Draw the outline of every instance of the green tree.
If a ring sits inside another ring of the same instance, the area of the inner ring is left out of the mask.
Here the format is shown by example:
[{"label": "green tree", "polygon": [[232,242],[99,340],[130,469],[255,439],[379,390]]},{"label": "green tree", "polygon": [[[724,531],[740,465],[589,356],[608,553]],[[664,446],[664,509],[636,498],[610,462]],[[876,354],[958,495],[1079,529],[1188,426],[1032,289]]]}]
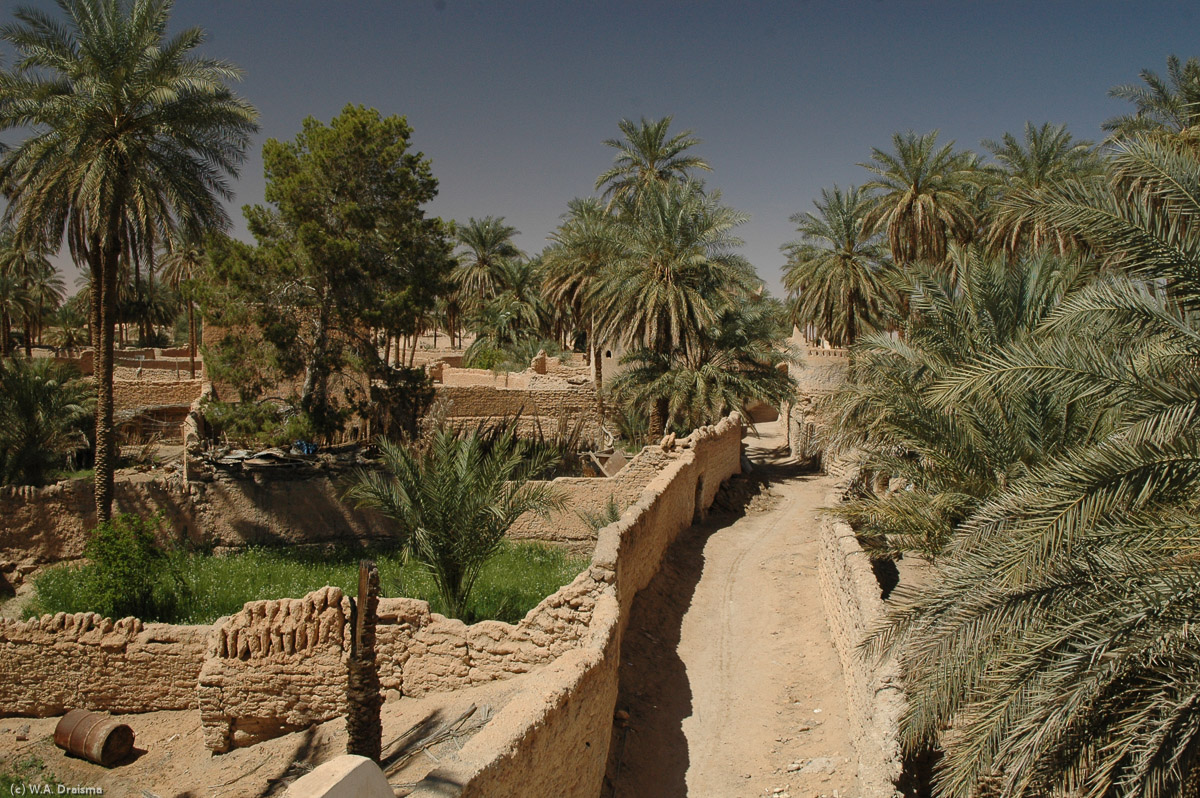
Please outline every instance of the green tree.
[{"label": "green tree", "polygon": [[383,469],[359,473],[346,496],[360,506],[373,507],[398,522],[400,541],[408,553],[429,572],[450,616],[466,618],[471,590],[483,566],[497,552],[510,525],[522,514],[530,510],[543,512],[563,506],[551,483],[529,481],[553,463],[553,453],[514,438],[510,429],[490,442],[476,435],[462,435],[442,427],[434,432],[424,451],[381,441]]},{"label": "green tree", "polygon": [[569,308],[576,324],[584,331],[594,364],[597,387],[603,382],[603,358],[599,356],[605,342],[598,337],[597,323],[598,313],[595,296],[606,269],[623,257],[621,243],[615,227],[616,221],[599,200],[593,198],[581,199],[570,200],[568,212],[559,225],[548,237],[551,243],[542,257],[546,270],[542,286],[544,298],[553,306]]},{"label": "green tree", "polygon": [[1200,521],[1200,332],[1195,309],[1200,306],[1200,160],[1192,144],[1178,136],[1158,134],[1121,140],[1104,183],[1064,184],[1022,200],[1054,226],[1082,239],[1109,271],[1066,296],[1035,332],[944,375],[928,394],[933,407],[954,416],[964,404],[1001,403],[1027,425],[1037,406],[1011,399],[1030,396],[1060,406],[1082,436],[1020,473],[997,472],[995,490],[956,527],[928,588],[891,614],[889,627],[874,643],[901,656],[910,705],[902,721],[903,740],[909,748],[938,743],[947,753],[937,776],[939,796],[977,796],[985,783],[998,795],[1200,796],[1200,648],[1193,629],[1198,613],[1196,544]]},{"label": "green tree", "polygon": [[1104,122],[1102,128],[1110,133],[1110,139],[1119,139],[1146,132],[1161,131],[1179,133],[1200,123],[1200,60],[1193,57],[1182,63],[1176,54],[1167,57],[1167,79],[1148,69],[1142,70],[1140,76],[1145,85],[1127,84],[1111,88],[1109,96],[1134,103],[1136,110],[1131,114],[1120,115]]},{"label": "green tree", "polygon": [[808,212],[791,216],[802,238],[781,247],[788,257],[784,270],[784,283],[792,300],[791,315],[796,324],[814,330],[817,336],[827,339],[834,346],[850,346],[861,334],[883,329],[895,314],[897,295],[886,279],[891,266],[877,236],[869,233],[865,220],[871,201],[863,190],[852,186],[845,192],[835,186],[831,191],[822,189],[822,199],[814,202],[818,214]]},{"label": "green tree", "polygon": [[167,253],[160,260],[165,281],[182,295],[187,306],[189,359],[190,377],[194,380],[196,371],[197,335],[194,294],[196,281],[206,272],[205,253],[201,242],[194,238],[177,237],[169,242]]},{"label": "green tree", "polygon": [[213,257],[212,281],[220,288],[206,301],[207,312],[219,323],[252,323],[255,341],[228,342],[226,350],[264,349],[264,359],[273,363],[284,377],[303,375],[298,403],[319,431],[327,433],[337,428],[344,410],[330,390],[330,378],[343,372],[352,361],[360,363],[369,375],[382,368],[371,327],[412,332],[444,287],[452,262],[443,224],[436,218],[426,218],[423,206],[436,196],[437,182],[423,153],[409,151],[411,129],[402,116],[383,117],[375,110],[349,104],[328,126],[308,117],[294,143],[269,139],[264,146],[267,206],[246,207],[245,214],[259,246],[250,249],[227,241]]},{"label": "green tree", "polygon": [[690,180],[693,170],[711,171],[711,167],[700,157],[685,154],[687,150],[701,142],[688,130],[668,138],[668,129],[673,117],[668,116],[656,121],[648,121],[643,117],[638,125],[627,119],[620,120],[618,127],[624,135],[624,139],[608,139],[604,144],[617,150],[612,167],[597,178],[595,189],[604,189],[602,196],[608,199],[610,209],[615,204],[637,200],[653,187],[661,187],[667,183]]},{"label": "green tree", "polygon": [[[0,235],[0,272],[12,275],[22,284],[24,299],[21,310],[24,332],[23,338],[26,357],[31,357],[34,332],[40,325],[40,321],[47,311],[52,311],[62,299],[63,284],[40,246],[26,246],[17,244],[10,228]],[[11,315],[5,328],[11,329]]]},{"label": "green tree", "polygon": [[[1039,129],[1026,121],[1023,142],[1007,132],[1000,141],[984,140],[983,145],[997,160],[996,175],[1002,195],[1035,193],[1058,183],[1091,179],[1103,174],[1104,161],[1089,141],[1074,140],[1064,125],[1055,126],[1045,122]],[[997,204],[992,207],[986,238],[988,245],[1013,257],[1026,245],[1039,249],[1051,247],[1059,254],[1065,254],[1078,246],[1078,242],[1063,236],[1061,231],[1049,227],[1042,221],[1014,211],[1012,204]]]},{"label": "green tree", "polygon": [[870,162],[858,164],[877,176],[862,188],[872,194],[874,202],[865,222],[870,231],[885,231],[892,259],[900,266],[916,262],[943,263],[951,241],[971,241],[976,224],[973,199],[979,180],[976,157],[967,151],[955,151],[953,141],[939,147],[936,130],[922,136],[912,132],[893,134],[894,154],[874,147]]},{"label": "green tree", "polygon": [[454,277],[462,296],[467,299],[468,306],[477,310],[495,294],[502,267],[509,262],[520,257],[521,253],[512,242],[512,237],[519,234],[515,227],[504,224],[504,218],[488,216],[481,220],[470,218],[466,224],[457,226],[455,230],[455,238],[460,249]]},{"label": "green tree", "polygon": [[194,55],[205,34],[195,27],[167,37],[171,0],[61,0],[65,22],[31,8],[16,11],[17,23],[0,27],[0,36],[17,51],[13,68],[0,71],[0,130],[25,127],[33,132],[0,158],[0,181],[10,189],[8,212],[19,244],[67,241],[74,260],[86,266],[94,287],[90,323],[97,336],[96,469],[95,492],[98,520],[110,519],[116,453],[113,429],[113,345],[118,280],[122,258],[148,252],[172,230],[222,228],[228,221],[220,200],[231,197],[225,174],[235,174],[255,125],[255,110],[229,90],[227,83],[241,77],[235,66]]},{"label": "green tree", "polygon": [[34,303],[23,278],[14,272],[0,269],[0,356],[7,357],[13,353],[12,322],[14,318],[23,317],[33,311]]},{"label": "green tree", "polygon": [[89,444],[85,431],[91,410],[88,387],[72,368],[49,359],[0,359],[0,484],[41,485],[48,481],[55,470],[63,467],[68,454]]},{"label": "green tree", "polygon": [[794,397],[795,385],[785,367],[795,356],[786,341],[788,331],[784,324],[784,309],[778,301],[748,296],[744,302],[728,305],[715,323],[702,329],[694,346],[671,353],[660,353],[646,349],[637,350],[623,360],[633,365],[613,382],[613,394],[639,407],[665,407],[666,424],[682,434],[702,425],[713,424],[732,411],[740,411],[744,419],[750,419],[748,408],[755,400],[777,406]]}]

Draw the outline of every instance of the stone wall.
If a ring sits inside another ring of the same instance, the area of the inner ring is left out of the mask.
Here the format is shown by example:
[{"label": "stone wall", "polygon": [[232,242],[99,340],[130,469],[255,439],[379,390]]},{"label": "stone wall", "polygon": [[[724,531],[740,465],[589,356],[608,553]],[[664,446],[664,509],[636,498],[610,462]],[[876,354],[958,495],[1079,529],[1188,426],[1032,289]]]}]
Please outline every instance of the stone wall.
[{"label": "stone wall", "polygon": [[0,706],[4,714],[41,717],[59,715],[74,707],[122,714],[197,707],[196,684],[211,627],[146,624],[132,617],[113,622],[94,613],[58,614],[22,621],[0,619]]},{"label": "stone wall", "polygon": [[[865,658],[858,648],[859,644],[878,627],[884,617],[885,603],[869,559],[849,525],[825,515],[819,526],[820,541],[818,575],[827,620],[842,665],[859,762],[859,779],[863,795],[900,797],[895,787],[903,766],[898,724],[905,705],[898,667],[892,659],[881,663]],[[826,505],[841,502],[845,485],[827,496]]]}]

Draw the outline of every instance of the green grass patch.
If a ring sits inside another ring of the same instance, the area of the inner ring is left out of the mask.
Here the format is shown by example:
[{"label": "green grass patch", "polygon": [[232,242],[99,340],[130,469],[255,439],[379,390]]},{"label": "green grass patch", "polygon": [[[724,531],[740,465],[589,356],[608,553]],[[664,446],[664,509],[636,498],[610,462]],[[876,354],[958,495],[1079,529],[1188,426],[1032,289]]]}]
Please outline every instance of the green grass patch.
[{"label": "green grass patch", "polygon": [[[48,771],[44,762],[36,756],[31,756],[24,759],[0,763],[0,796],[30,794],[29,789],[35,785],[39,788],[46,786],[54,788],[61,784],[54,774]],[[55,789],[49,794],[55,794]]]},{"label": "green grass patch", "polygon": [[[262,599],[297,598],[326,585],[336,585],[351,595],[356,591],[358,561],[366,556],[374,559],[379,567],[384,596],[405,596],[429,601],[434,612],[445,612],[427,572],[416,562],[405,563],[396,550],[328,549],[309,547],[301,548],[254,548],[223,556],[193,553],[170,554],[172,569],[183,577],[180,585],[165,579],[157,590],[176,590],[179,595],[162,597],[154,603],[163,610],[142,620],[203,625],[240,610],[245,602]],[[587,557],[573,556],[559,548],[530,543],[505,542],[499,553],[486,564],[476,584],[464,620],[470,622],[487,619],[516,623],[541,600],[572,580],[588,563]],[[99,598],[95,595],[90,565],[70,565],[47,570],[35,579],[36,597],[25,610],[26,618],[48,613],[97,611]]]}]

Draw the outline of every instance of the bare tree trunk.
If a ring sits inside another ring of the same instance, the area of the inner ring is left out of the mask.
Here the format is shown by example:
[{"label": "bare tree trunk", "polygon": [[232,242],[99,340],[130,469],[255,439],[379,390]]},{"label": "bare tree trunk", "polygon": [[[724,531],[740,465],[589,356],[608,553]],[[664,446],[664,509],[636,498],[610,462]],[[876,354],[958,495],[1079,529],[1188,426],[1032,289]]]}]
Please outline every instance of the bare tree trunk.
[{"label": "bare tree trunk", "polygon": [[353,616],[351,650],[348,666],[347,706],[347,754],[368,757],[377,762],[381,760],[382,734],[380,711],[382,700],[375,648],[378,600],[380,593],[378,570],[374,562],[363,560],[360,564],[357,600],[352,605]]},{"label": "bare tree trunk", "polygon": [[194,303],[189,300],[188,305],[189,345],[190,379],[195,379],[196,373],[196,332],[194,318]]},{"label": "bare tree trunk", "polygon": [[113,424],[113,393],[115,310],[119,251],[115,231],[111,231],[109,243],[101,250],[99,241],[94,238],[93,286],[95,313],[98,317],[99,339],[100,346],[94,354],[97,391],[94,492],[98,524],[111,520],[115,469],[117,457]]},{"label": "bare tree trunk", "polygon": [[32,358],[32,336],[33,326],[31,317],[29,313],[25,311],[24,316],[24,347],[26,358]]}]

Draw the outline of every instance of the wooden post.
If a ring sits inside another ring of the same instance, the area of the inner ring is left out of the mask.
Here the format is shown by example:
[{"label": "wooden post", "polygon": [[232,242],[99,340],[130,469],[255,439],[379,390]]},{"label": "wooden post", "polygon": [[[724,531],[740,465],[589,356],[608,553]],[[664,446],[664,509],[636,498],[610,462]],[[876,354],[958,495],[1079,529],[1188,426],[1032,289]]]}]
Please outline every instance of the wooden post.
[{"label": "wooden post", "polygon": [[357,601],[352,602],[352,636],[347,689],[347,730],[348,734],[347,753],[367,757],[378,763],[381,759],[382,731],[380,713],[382,702],[375,647],[378,599],[380,594],[378,570],[374,562],[363,559],[360,563]]}]

